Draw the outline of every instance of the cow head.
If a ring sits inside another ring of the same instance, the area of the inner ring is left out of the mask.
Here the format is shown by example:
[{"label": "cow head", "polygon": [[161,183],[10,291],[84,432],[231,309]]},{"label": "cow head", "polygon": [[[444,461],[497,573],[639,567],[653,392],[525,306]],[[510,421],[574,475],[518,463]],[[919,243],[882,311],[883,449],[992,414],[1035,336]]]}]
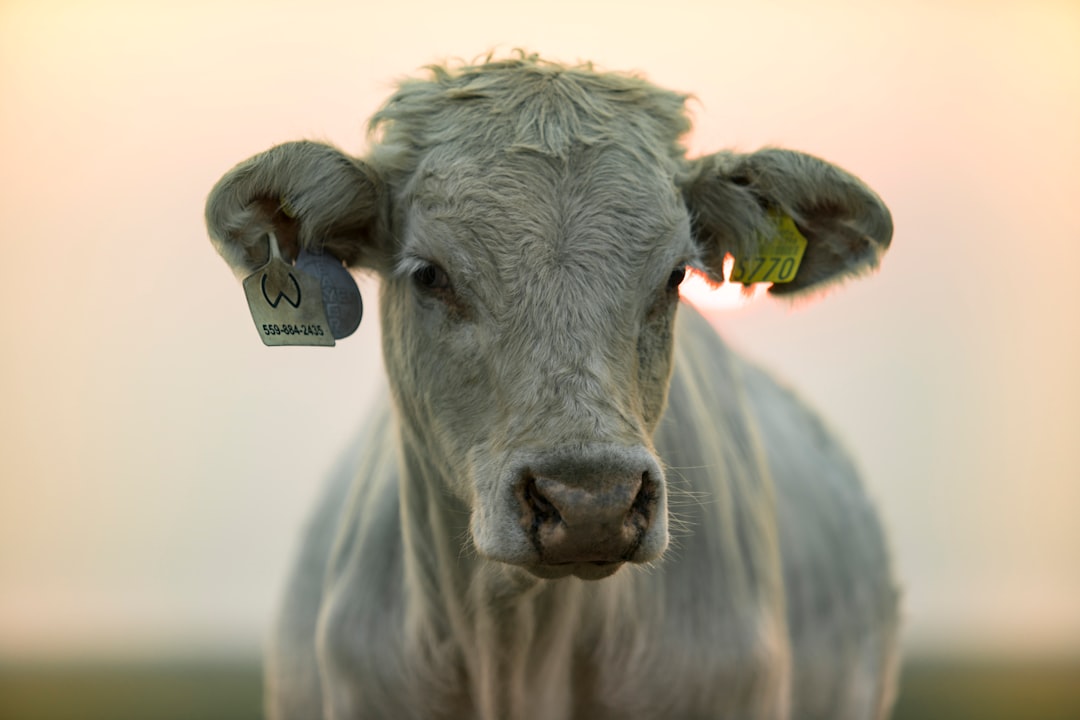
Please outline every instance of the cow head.
[{"label": "cow head", "polygon": [[408,456],[413,456],[415,474],[435,479],[471,511],[471,540],[482,557],[524,567],[540,577],[604,577],[626,562],[639,563],[659,558],[668,541],[665,477],[651,440],[664,409],[672,366],[673,328],[680,282],[688,266],[697,266],[720,282],[725,255],[747,253],[770,230],[777,211],[792,218],[809,243],[796,279],[772,292],[803,292],[875,266],[891,237],[891,220],[880,200],[856,178],[814,157],[779,149],[685,160],[679,138],[688,128],[682,97],[653,87],[637,78],[555,66],[527,58],[452,71],[437,70],[432,80],[407,82],[373,120],[377,141],[365,161],[310,141],[280,145],[235,167],[213,189],[206,209],[210,235],[224,258],[242,275],[266,261],[267,232],[273,230],[287,256],[304,247],[380,273],[383,350]]}]

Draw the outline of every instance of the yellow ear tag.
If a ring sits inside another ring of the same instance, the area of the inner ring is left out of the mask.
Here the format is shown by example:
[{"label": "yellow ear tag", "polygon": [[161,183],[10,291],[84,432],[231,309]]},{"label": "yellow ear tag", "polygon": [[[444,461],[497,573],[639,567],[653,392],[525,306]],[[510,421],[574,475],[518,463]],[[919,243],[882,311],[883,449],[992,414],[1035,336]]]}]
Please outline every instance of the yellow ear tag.
[{"label": "yellow ear tag", "polygon": [[776,226],[773,236],[760,238],[754,254],[747,257],[736,258],[729,280],[735,282],[746,284],[770,282],[775,283],[791,282],[795,278],[807,245],[807,239],[800,233],[791,217],[774,211],[770,214]]}]

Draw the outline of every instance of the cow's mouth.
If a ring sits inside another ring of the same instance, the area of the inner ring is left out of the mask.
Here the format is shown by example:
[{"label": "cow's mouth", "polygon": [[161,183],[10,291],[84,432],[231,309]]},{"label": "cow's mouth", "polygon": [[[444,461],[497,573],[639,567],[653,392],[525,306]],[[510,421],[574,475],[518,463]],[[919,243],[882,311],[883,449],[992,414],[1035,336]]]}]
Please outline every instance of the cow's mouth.
[{"label": "cow's mouth", "polygon": [[545,579],[558,579],[573,576],[585,580],[599,580],[611,576],[621,568],[625,562],[621,561],[592,561],[582,562],[546,563],[534,564],[526,566],[527,570],[538,577]]}]

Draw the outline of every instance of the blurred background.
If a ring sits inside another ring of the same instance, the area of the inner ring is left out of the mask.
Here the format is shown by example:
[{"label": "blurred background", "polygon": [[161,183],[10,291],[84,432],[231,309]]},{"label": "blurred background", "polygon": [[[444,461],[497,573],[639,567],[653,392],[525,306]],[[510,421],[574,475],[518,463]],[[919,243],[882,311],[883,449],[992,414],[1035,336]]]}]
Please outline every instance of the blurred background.
[{"label": "blurred background", "polygon": [[1080,9],[1076,2],[606,1],[487,2],[164,2],[0,0],[0,209],[6,246],[0,284],[0,718],[258,717],[258,653],[298,531],[324,475],[357,427],[382,381],[374,278],[360,277],[368,312],[358,333],[335,348],[267,349],[258,341],[239,284],[207,242],[201,211],[209,188],[231,165],[280,141],[313,137],[362,155],[366,120],[401,79],[428,63],[523,47],[563,61],[592,60],[605,69],[639,71],[661,86],[694,93],[691,154],[778,144],[820,155],[863,177],[891,206],[897,232],[880,274],[798,305],[690,292],[729,341],[800,389],[852,449],[885,516],[904,589],[906,672],[896,717],[1080,718],[1080,321],[1073,280],[1080,266]]}]

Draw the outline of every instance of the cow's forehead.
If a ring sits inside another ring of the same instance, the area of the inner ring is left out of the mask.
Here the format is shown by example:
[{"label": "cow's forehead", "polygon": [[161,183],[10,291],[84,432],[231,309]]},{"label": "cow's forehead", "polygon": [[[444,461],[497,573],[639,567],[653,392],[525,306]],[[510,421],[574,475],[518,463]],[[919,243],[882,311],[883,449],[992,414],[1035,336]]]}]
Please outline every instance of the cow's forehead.
[{"label": "cow's forehead", "polygon": [[670,169],[650,163],[626,149],[610,146],[582,147],[565,159],[521,151],[493,153],[485,157],[463,157],[452,148],[437,148],[423,160],[410,186],[402,253],[443,264],[460,273],[495,273],[505,278],[523,267],[535,272],[548,268],[580,268],[586,271],[605,269],[638,278],[656,265],[658,274],[666,274],[673,263],[692,259],[694,249],[689,236],[688,217]]}]

